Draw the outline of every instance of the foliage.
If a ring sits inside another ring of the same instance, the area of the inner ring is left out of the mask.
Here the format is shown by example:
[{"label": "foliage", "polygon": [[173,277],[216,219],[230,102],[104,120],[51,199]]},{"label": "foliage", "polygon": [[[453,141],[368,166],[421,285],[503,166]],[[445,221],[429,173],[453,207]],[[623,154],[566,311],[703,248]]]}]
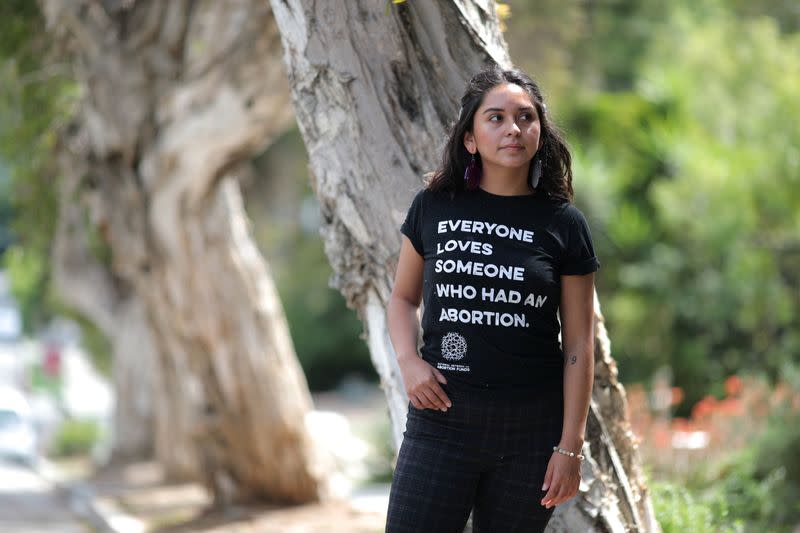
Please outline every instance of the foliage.
[{"label": "foliage", "polygon": [[95,443],[100,439],[101,433],[100,428],[97,423],[91,420],[87,420],[69,419],[61,423],[54,437],[50,452],[54,456],[59,457],[89,454]]},{"label": "foliage", "polygon": [[736,533],[743,531],[741,522],[729,522],[729,507],[723,499],[715,499],[709,503],[701,501],[682,485],[666,482],[650,482],[648,485],[650,489],[656,518],[662,529],[663,533]]},{"label": "foliage", "polygon": [[61,309],[61,315],[73,319],[79,325],[81,332],[80,344],[85,348],[94,369],[103,376],[110,379],[112,371],[112,347],[108,338],[89,320],[84,316],[70,309]]},{"label": "foliage", "polygon": [[[632,384],[627,387],[627,415],[643,460],[659,476],[690,479],[704,476],[707,465],[753,445],[773,425],[768,421],[782,413],[800,413],[800,386],[782,380],[772,388],[764,377],[732,375],[726,379],[724,396],[720,398],[710,394],[694,405],[688,418],[670,416],[670,408],[682,400],[683,392],[677,387],[665,390],[656,385],[648,394],[640,384]],[[748,429],[745,433],[741,429],[745,424]]]},{"label": "foliage", "polygon": [[715,487],[729,502],[735,516],[747,521],[759,529],[784,527],[789,531],[788,524],[800,524],[800,458],[796,452],[800,443],[800,410],[784,409],[771,418],[767,430],[752,447],[742,452],[720,468],[717,478],[713,480]]},{"label": "foliage", "polygon": [[[83,340],[97,369],[107,376],[110,371],[110,348],[107,341],[89,321],[64,305],[54,293],[50,280],[50,252],[58,216],[57,186],[58,178],[54,156],[58,130],[69,116],[77,95],[77,85],[66,75],[64,66],[53,62],[49,57],[44,22],[35,2],[15,0],[0,4],[0,134],[0,160],[7,164],[8,179],[4,180],[6,166],[0,169],[0,235],[0,259],[11,280],[11,290],[21,309],[25,330],[30,333],[41,327],[55,314],[70,316],[81,325]],[[101,261],[109,262],[107,250],[94,233],[86,235],[91,247]],[[3,243],[3,231],[13,236]]]},{"label": "foliage", "polygon": [[[731,516],[741,523],[750,525],[748,530],[769,528],[770,532],[787,523],[782,521],[782,506],[786,504],[778,493],[779,484],[783,481],[783,472],[779,469],[774,470],[764,477],[757,475],[753,463],[757,450],[753,448],[748,448],[725,460],[719,469],[720,477],[705,487],[705,493],[716,501],[723,501],[727,502]],[[790,510],[793,502],[788,502]]]},{"label": "foliage", "polygon": [[703,473],[691,479],[687,488],[707,502],[726,502],[728,519],[744,525],[745,531],[766,531],[789,533],[800,520],[800,463],[796,451],[800,441],[800,409],[781,409],[770,417],[767,429],[746,447],[706,467]]},{"label": "foliage", "polygon": [[[771,388],[765,379],[751,376],[729,376],[725,382],[725,397],[720,399],[709,395],[693,406],[691,418],[668,418],[662,410],[653,408],[658,395],[651,393],[649,398],[639,386],[628,386],[628,414],[642,460],[657,479],[669,479],[682,486],[651,487],[660,522],[671,529],[693,524],[691,531],[715,530],[712,525],[728,524],[746,530],[788,531],[787,524],[800,524],[800,461],[795,450],[800,444],[800,382],[798,371],[786,367],[786,379]],[[680,390],[671,389],[673,400],[680,398]]]},{"label": "foliage", "polygon": [[596,88],[613,91],[622,90],[631,86],[636,74],[635,67],[641,60],[653,38],[653,31],[668,14],[671,3],[655,0],[616,0],[612,2],[585,2],[583,7],[584,29],[574,46],[574,68],[581,78],[588,81]]},{"label": "foliage", "polygon": [[0,257],[12,242],[12,236],[10,226],[13,216],[10,200],[11,194],[11,181],[9,171],[0,159]]},{"label": "foliage", "polygon": [[[800,150],[800,133],[794,125],[800,113],[799,13],[790,1],[709,0],[584,2],[575,0],[507,1],[506,34],[514,59],[540,79],[575,148],[576,185],[579,205],[588,215],[603,266],[598,276],[598,287],[623,382],[642,380],[669,364],[686,397],[677,414],[688,415],[690,407],[740,369],[763,369],[775,381],[787,360],[795,360],[800,347]],[[60,66],[48,61],[45,27],[34,2],[11,0],[0,4],[0,154],[10,179],[0,167],[0,229],[13,214],[15,243],[4,256],[29,331],[46,318],[53,304],[49,288],[48,251],[57,217],[56,176],[52,162],[56,125],[63,121],[77,91]],[[329,387],[349,368],[372,373],[356,319],[326,282],[331,273],[317,238],[294,222],[277,242],[282,255],[267,254],[273,264],[298,353],[314,388]],[[300,157],[295,175],[308,179]]]},{"label": "foliage", "polygon": [[308,161],[299,132],[296,128],[286,133],[254,161],[255,168],[266,177],[244,185],[247,212],[252,220],[256,242],[272,268],[275,281],[288,322],[297,355],[311,389],[315,391],[333,388],[348,374],[356,374],[371,380],[377,378],[365,342],[360,336],[363,328],[354,312],[348,309],[339,291],[327,285],[333,273],[319,236],[319,207],[309,184]]},{"label": "foliage", "polygon": [[800,349],[800,210],[800,134],[794,124],[800,113],[800,63],[800,34],[781,34],[773,17],[741,19],[711,0],[687,7],[676,4],[669,18],[655,29],[628,91],[582,93],[570,110],[568,125],[577,135],[577,188],[597,238],[603,264],[600,287],[615,351],[626,380],[642,380],[656,368],[669,363],[686,397],[683,413],[726,376],[741,369],[763,369],[776,380],[784,361],[793,360]]},{"label": "foliage", "polygon": [[538,0],[534,2],[527,0],[510,0],[504,10],[510,12],[504,23],[505,27],[504,36],[514,63],[532,75],[541,86],[549,109],[556,110],[567,101],[576,79],[581,76],[574,74],[575,64],[582,55],[572,53],[578,46],[580,39],[590,34],[586,19],[586,12],[580,0]]},{"label": "foliage", "polygon": [[367,459],[367,469],[369,473],[367,482],[372,483],[390,483],[393,476],[395,458],[395,451],[392,444],[391,425],[388,417],[385,417],[371,427],[367,436],[367,440],[373,452]]},{"label": "foliage", "polygon": [[21,305],[25,329],[30,332],[41,324],[49,316],[52,302],[49,285],[49,251],[57,219],[57,176],[52,155],[55,149],[57,124],[68,116],[75,94],[75,86],[64,76],[60,66],[47,60],[48,43],[45,37],[44,22],[35,2],[11,0],[0,4],[0,158],[10,174],[10,184],[4,185],[10,193],[0,201],[0,213],[8,213],[4,219],[0,216],[0,224],[11,222],[13,243],[2,258],[11,275],[13,294]]},{"label": "foliage", "polygon": [[795,33],[800,31],[800,9],[798,9],[797,3],[792,0],[726,0],[730,9],[739,16],[745,18],[763,17],[767,16],[773,19],[783,33]]},{"label": "foliage", "polygon": [[18,245],[14,245],[7,249],[4,255],[4,265],[9,277],[11,292],[19,303],[24,324],[29,326],[35,323],[39,323],[44,320],[41,315],[43,304],[47,299],[48,282],[46,284],[47,270],[46,257],[40,251]]},{"label": "foliage", "polygon": [[375,372],[371,364],[365,342],[359,337],[362,327],[355,314],[347,309],[340,292],[327,286],[327,280],[332,274],[330,266],[324,255],[323,246],[318,238],[295,233],[293,237],[292,257],[287,265],[290,271],[279,271],[277,277],[278,286],[297,354],[312,390],[322,390],[335,387],[345,374],[352,373],[374,380]]}]

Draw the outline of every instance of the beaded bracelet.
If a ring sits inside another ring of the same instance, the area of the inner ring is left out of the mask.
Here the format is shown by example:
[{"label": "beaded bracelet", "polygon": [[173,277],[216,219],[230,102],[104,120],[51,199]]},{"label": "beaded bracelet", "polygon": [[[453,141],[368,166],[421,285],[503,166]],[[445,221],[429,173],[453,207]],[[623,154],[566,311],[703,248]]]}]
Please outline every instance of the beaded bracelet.
[{"label": "beaded bracelet", "polygon": [[581,461],[584,460],[585,456],[579,453],[577,453],[561,448],[557,446],[553,446],[553,451],[572,457],[575,457]]}]

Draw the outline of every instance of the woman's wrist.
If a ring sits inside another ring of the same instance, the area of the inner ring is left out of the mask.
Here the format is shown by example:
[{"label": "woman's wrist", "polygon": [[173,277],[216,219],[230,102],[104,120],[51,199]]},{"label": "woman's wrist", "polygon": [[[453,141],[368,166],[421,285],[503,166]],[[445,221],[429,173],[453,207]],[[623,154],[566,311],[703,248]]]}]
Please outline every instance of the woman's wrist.
[{"label": "woman's wrist", "polygon": [[584,459],[584,455],[579,452],[572,451],[558,446],[554,446],[552,452],[575,458],[581,461]]},{"label": "woman's wrist", "polygon": [[405,352],[398,352],[397,354],[397,358],[398,362],[402,362],[406,360],[417,358],[419,358],[419,354],[415,351],[407,351]]},{"label": "woman's wrist", "polygon": [[578,436],[574,437],[566,436],[562,436],[562,437],[558,444],[558,447],[571,451],[578,453],[582,450],[584,442],[583,438]]}]

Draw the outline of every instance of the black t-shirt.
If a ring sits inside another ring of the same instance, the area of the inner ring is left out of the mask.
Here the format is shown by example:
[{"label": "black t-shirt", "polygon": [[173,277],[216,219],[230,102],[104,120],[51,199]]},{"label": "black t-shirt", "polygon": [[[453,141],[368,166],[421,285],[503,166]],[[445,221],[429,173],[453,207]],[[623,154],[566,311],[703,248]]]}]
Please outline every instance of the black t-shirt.
[{"label": "black t-shirt", "polygon": [[563,354],[558,338],[560,329],[557,313],[560,301],[561,275],[582,275],[596,271],[600,265],[595,255],[589,228],[583,215],[572,203],[555,201],[542,191],[531,195],[498,196],[479,188],[454,196],[422,189],[415,197],[400,230],[424,259],[423,299],[424,311],[421,325],[423,332],[422,358],[447,376],[450,385],[522,391],[550,385],[560,386],[563,378]]}]

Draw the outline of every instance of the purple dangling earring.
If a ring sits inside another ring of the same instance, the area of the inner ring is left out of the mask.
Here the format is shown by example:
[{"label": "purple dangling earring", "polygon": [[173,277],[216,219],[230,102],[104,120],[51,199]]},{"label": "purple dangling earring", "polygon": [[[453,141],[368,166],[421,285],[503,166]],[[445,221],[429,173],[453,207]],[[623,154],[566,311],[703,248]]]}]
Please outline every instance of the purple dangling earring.
[{"label": "purple dangling earring", "polygon": [[542,156],[541,158],[538,153],[535,157],[534,166],[531,178],[531,185],[533,189],[536,189],[538,185],[542,172]]},{"label": "purple dangling earring", "polygon": [[475,156],[473,153],[471,159],[465,171],[464,176],[465,185],[467,190],[473,190],[477,188],[481,179],[482,171],[476,160]]}]

